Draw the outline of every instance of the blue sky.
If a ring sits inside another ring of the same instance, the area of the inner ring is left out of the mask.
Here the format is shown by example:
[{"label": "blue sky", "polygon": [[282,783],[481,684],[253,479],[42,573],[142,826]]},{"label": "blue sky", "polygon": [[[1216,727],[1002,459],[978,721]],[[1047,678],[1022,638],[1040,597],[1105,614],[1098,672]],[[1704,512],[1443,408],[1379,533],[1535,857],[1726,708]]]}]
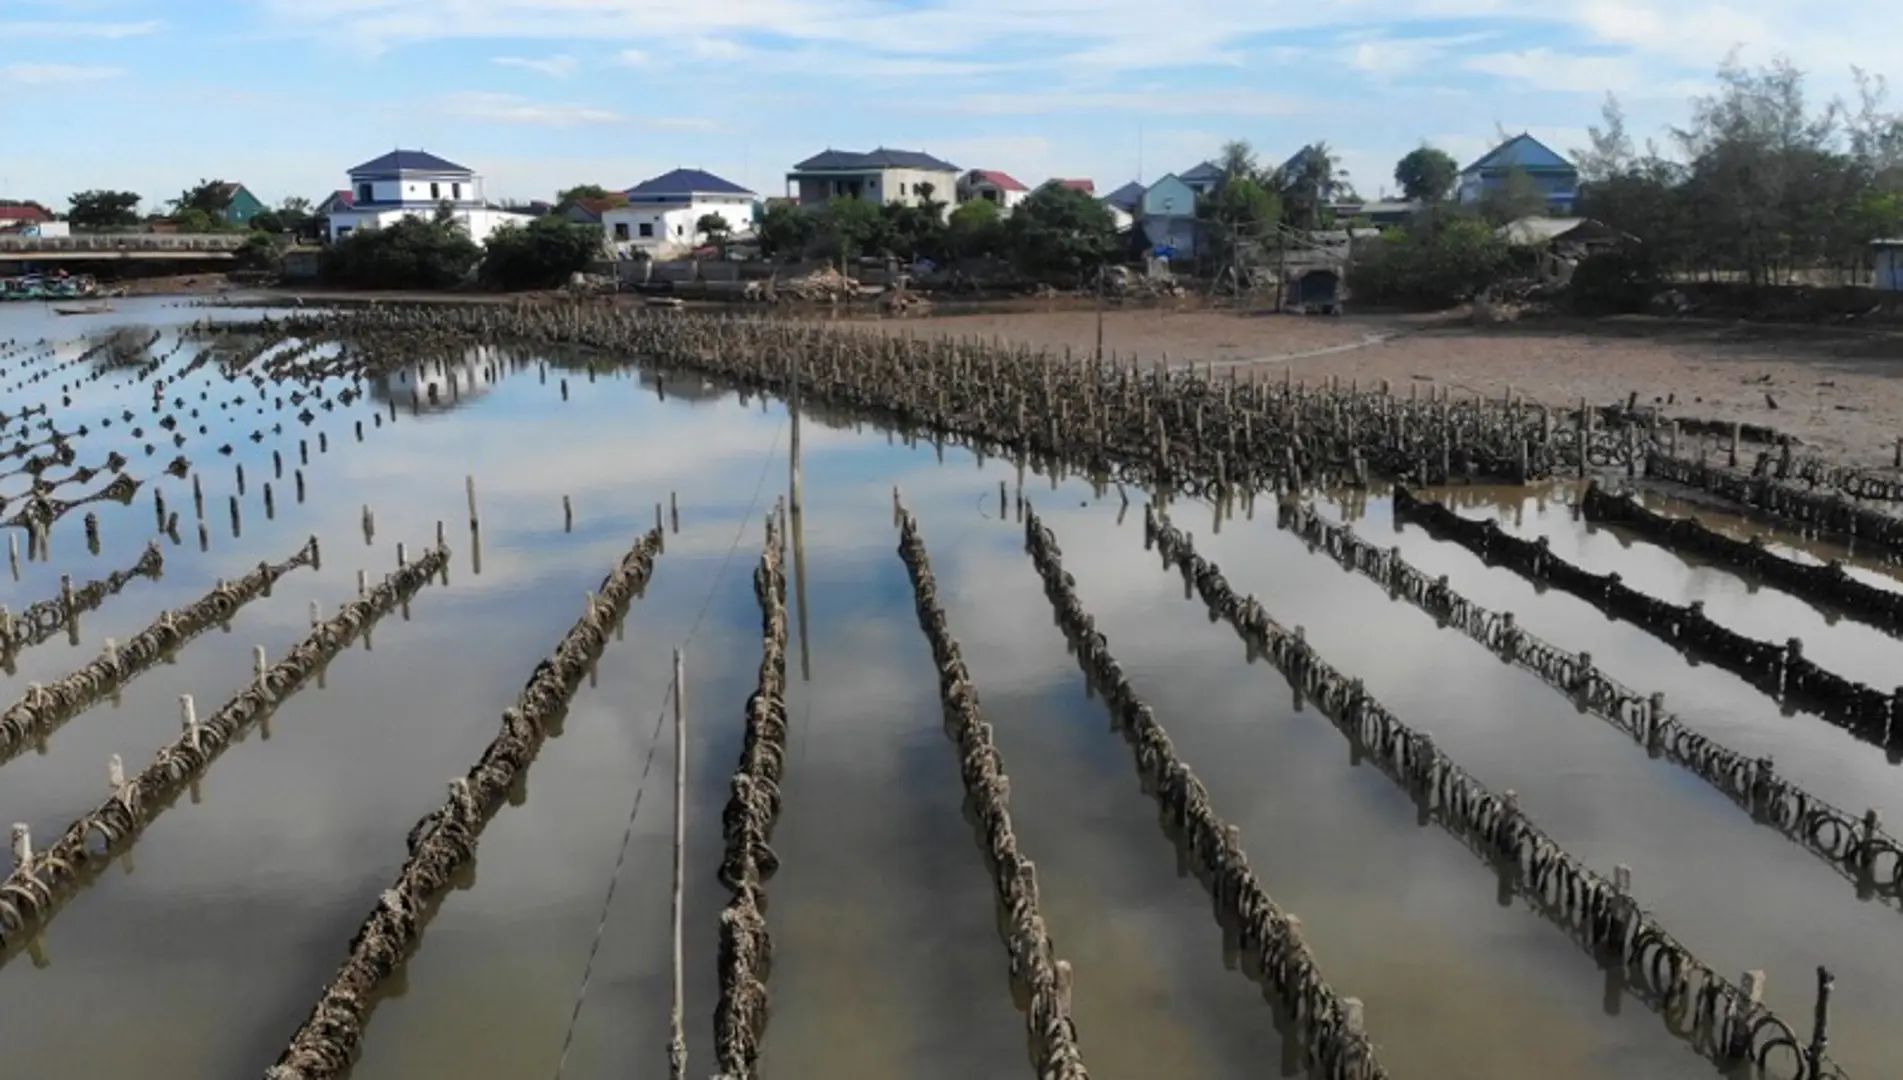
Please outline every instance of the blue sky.
[{"label": "blue sky", "polygon": [[295,194],[315,199],[344,184],[345,169],[396,146],[428,149],[481,172],[492,198],[540,198],[577,181],[622,188],[679,165],[702,167],[771,195],[783,191],[785,168],[824,147],[923,149],[965,167],[1000,168],[1031,184],[1051,176],[1092,177],[1102,189],[1188,167],[1238,137],[1278,160],[1312,139],[1330,142],[1365,196],[1392,187],[1393,161],[1425,139],[1466,162],[1487,149],[1497,129],[1532,131],[1562,153],[1581,145],[1607,91],[1619,94],[1640,136],[1677,121],[1734,44],[1750,62],[1784,54],[1810,73],[1817,98],[1847,89],[1850,65],[1903,79],[1872,0],[1820,20],[1795,0],[1552,0],[1541,6],[1494,0],[1342,0],[1313,6],[1213,0],[255,0],[0,0],[0,195],[61,205],[74,189],[124,187],[162,201],[203,176],[242,181],[268,203]]}]

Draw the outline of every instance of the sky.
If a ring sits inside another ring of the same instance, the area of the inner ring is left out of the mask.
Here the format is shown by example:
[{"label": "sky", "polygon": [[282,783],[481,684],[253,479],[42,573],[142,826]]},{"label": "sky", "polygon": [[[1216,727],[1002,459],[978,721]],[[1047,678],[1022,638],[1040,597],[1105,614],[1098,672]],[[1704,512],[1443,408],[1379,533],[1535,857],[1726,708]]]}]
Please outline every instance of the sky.
[{"label": "sky", "polygon": [[1795,0],[1555,0],[1533,5],[1496,0],[1340,0],[1311,6],[1217,0],[230,0],[0,0],[0,198],[33,198],[63,210],[69,193],[94,187],[139,191],[152,209],[204,177],[242,182],[270,205],[294,195],[317,200],[345,183],[348,168],[394,148],[425,149],[478,171],[492,200],[543,198],[578,182],[622,189],[678,166],[703,168],[767,195],[785,193],[785,170],[824,148],[924,150],[964,168],[1000,169],[1031,185],[1051,177],[1090,177],[1103,190],[1189,168],[1239,138],[1277,162],[1312,140],[1328,142],[1365,198],[1393,191],[1393,162],[1425,140],[1468,164],[1506,133],[1529,132],[1563,154],[1583,146],[1608,92],[1618,95],[1635,136],[1656,135],[1680,121],[1734,46],[1748,64],[1785,56],[1809,73],[1815,98],[1850,92],[1851,66],[1903,81],[1903,68],[1873,0],[1855,0],[1826,20]]}]

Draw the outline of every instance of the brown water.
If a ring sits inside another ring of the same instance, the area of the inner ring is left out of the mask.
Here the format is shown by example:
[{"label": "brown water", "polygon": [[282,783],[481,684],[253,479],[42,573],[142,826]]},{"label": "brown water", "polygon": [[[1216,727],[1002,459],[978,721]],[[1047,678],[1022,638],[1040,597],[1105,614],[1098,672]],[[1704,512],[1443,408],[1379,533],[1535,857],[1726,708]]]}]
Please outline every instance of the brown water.
[{"label": "brown water", "polygon": [[[21,954],[0,970],[3,1076],[254,1077],[276,1057],[404,856],[404,834],[478,755],[522,683],[671,491],[679,494],[683,525],[565,724],[484,836],[474,883],[450,896],[372,1027],[356,1077],[554,1077],[598,928],[600,943],[563,1076],[658,1074],[667,1041],[672,738],[661,716],[672,648],[686,643],[690,769],[686,950],[690,1070],[711,1073],[720,814],[759,657],[759,617],[750,584],[765,512],[789,487],[785,410],[637,378],[527,367],[501,380],[438,410],[371,427],[380,401],[328,413],[252,444],[256,413],[217,421],[236,435],[184,448],[205,478],[211,550],[199,553],[187,484],[164,481],[184,532],[160,582],[136,582],[84,620],[77,650],[60,638],[22,654],[5,696],[61,674],[211,585],[318,534],[325,557],[159,667],[0,771],[0,815],[50,837],[104,796],[108,754],[139,768],[177,729],[177,694],[193,693],[206,714],[246,680],[253,643],[277,655],[308,632],[310,600],[329,611],[445,522],[456,554],[449,584],[430,587],[274,716],[269,735],[238,746],[42,934],[43,968]],[[1241,973],[1224,969],[1221,934],[1200,884],[1184,875],[1100,702],[1090,700],[996,490],[1013,465],[806,419],[791,741],[768,918],[777,951],[763,1072],[771,1078],[960,1078],[1029,1075],[986,872],[960,807],[963,794],[890,516],[895,484],[919,518],[1008,771],[1022,849],[1038,862],[1051,935],[1076,968],[1075,1011],[1086,1061],[1099,1080],[1294,1075],[1272,1011]],[[1500,903],[1495,875],[1373,768],[1351,764],[1346,742],[1194,601],[1142,546],[1141,508],[1033,473],[1024,479],[1114,651],[1243,840],[1270,894],[1295,914],[1332,984],[1367,1003],[1367,1021],[1395,1077],[1694,1078],[1712,1070],[1524,902]],[[1831,1049],[1861,1079],[1903,1071],[1890,1003],[1903,985],[1903,920],[1707,789],[1455,633],[1311,552],[1264,513],[1212,527],[1210,507],[1178,504],[1173,513],[1224,572],[1486,783],[1516,790],[1531,817],[1600,871],[1630,863],[1639,895],[1691,948],[1729,974],[1765,968],[1770,1003],[1807,1034],[1813,964],[1839,975]],[[1775,754],[1781,771],[1830,799],[1903,819],[1896,772],[1876,750],[1596,613],[1409,529],[1394,539],[1385,500],[1373,499],[1355,527],[1606,669],[1735,746]],[[1879,675],[1896,642],[1713,570],[1585,528],[1552,503],[1526,507],[1513,527],[1662,597],[1704,597],[1713,616],[1758,636],[1802,636],[1817,659],[1858,678]],[[87,555],[76,513],[56,526],[53,557],[0,582],[13,609],[130,562],[153,528],[149,491],[129,507],[99,507],[105,552]],[[160,468],[118,425],[80,441],[82,463],[124,444],[140,478]],[[75,322],[0,309],[0,338],[76,332]],[[76,416],[140,408],[148,389],[82,389]],[[464,526],[463,475],[477,476],[484,525],[479,575]],[[224,507],[239,460],[249,472],[242,536],[233,538]],[[122,301],[116,319],[189,320],[206,312]],[[273,448],[286,455],[273,521],[260,502]],[[306,502],[290,496],[298,437],[311,441]],[[625,831],[631,837],[612,905],[601,913]],[[364,503],[377,514],[374,542],[360,532]]]}]

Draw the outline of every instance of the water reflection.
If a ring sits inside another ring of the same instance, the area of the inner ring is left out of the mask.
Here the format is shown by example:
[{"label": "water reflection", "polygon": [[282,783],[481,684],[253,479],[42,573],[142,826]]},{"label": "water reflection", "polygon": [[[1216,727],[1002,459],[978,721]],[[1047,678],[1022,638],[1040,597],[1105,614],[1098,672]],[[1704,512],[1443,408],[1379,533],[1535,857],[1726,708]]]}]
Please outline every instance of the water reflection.
[{"label": "water reflection", "polygon": [[[886,432],[827,410],[799,408],[796,464],[781,405],[697,385],[554,356],[462,360],[455,408],[412,423],[402,380],[258,444],[211,427],[195,468],[215,519],[237,499],[244,528],[168,548],[166,574],[87,616],[77,650],[54,642],[23,655],[8,690],[56,677],[148,621],[313,532],[326,543],[324,569],[293,576],[212,633],[0,772],[0,815],[50,835],[101,798],[101,766],[114,752],[138,761],[175,735],[177,694],[219,700],[249,679],[253,645],[279,653],[307,634],[310,601],[332,610],[403,541],[417,552],[466,514],[464,477],[480,484],[482,524],[451,582],[339,660],[203,784],[203,803],[165,815],[139,842],[137,872],[102,876],[36,943],[48,967],[14,962],[0,976],[9,1068],[25,1075],[253,1076],[274,1058],[406,853],[403,834],[494,734],[497,714],[574,617],[576,601],[678,491],[681,517],[649,589],[515,799],[484,833],[479,882],[446,902],[404,974],[405,992],[381,1003],[356,1077],[531,1077],[554,1070],[632,801],[645,791],[569,1062],[569,1076],[659,1071],[667,1043],[670,827],[663,790],[643,786],[675,647],[691,634],[686,950],[690,1061],[711,1061],[720,816],[759,655],[758,612],[743,573],[721,572],[765,470],[785,467],[800,647],[773,895],[774,1015],[762,1065],[770,1075],[963,1080],[1023,1073],[1023,1030],[1007,989],[989,880],[959,810],[962,793],[890,522],[896,484],[927,530],[946,603],[1013,776],[1014,818],[1039,861],[1051,934],[1077,968],[1076,1007],[1085,1057],[1100,1080],[1258,1076],[1288,1050],[1256,988],[1223,967],[1222,934],[1171,847],[1056,631],[1009,505],[1027,491],[1062,537],[1080,592],[1149,700],[1343,990],[1360,996],[1395,1077],[1692,1078],[1710,1071],[1640,1009],[1607,1016],[1606,976],[1524,906],[1498,907],[1497,880],[1302,711],[1156,567],[1117,489]],[[1423,721],[1474,772],[1516,787],[1549,831],[1595,866],[1633,865],[1639,893],[1720,964],[1765,966],[1779,1012],[1802,1013],[1813,962],[1841,975],[1834,1050],[1862,1077],[1903,1071],[1884,1006],[1903,986],[1903,945],[1891,911],[1858,903],[1802,853],[1568,709],[1546,689],[1325,565],[1244,500],[1198,545],[1403,713]],[[1733,677],[1665,655],[1649,638],[1391,524],[1373,498],[1363,530],[1637,684],[1663,686],[1680,712],[1839,802],[1903,814],[1889,767],[1823,725],[1790,723]],[[55,528],[50,561],[21,564],[18,596],[54,595],[59,574],[129,563],[152,530],[152,506],[100,504],[100,564],[74,528]],[[100,381],[75,398],[89,412],[149,408],[149,390]],[[301,496],[260,514],[261,484],[235,492],[239,463],[256,479],[292,470]],[[1593,544],[1566,516],[1520,499],[1527,527]],[[143,450],[119,424],[84,439],[97,452]],[[191,401],[223,380],[209,364],[167,390]],[[191,497],[187,478],[153,476],[174,506]],[[1179,520],[1216,523],[1216,507],[1178,502]],[[359,545],[366,503],[376,516],[373,544]]]}]

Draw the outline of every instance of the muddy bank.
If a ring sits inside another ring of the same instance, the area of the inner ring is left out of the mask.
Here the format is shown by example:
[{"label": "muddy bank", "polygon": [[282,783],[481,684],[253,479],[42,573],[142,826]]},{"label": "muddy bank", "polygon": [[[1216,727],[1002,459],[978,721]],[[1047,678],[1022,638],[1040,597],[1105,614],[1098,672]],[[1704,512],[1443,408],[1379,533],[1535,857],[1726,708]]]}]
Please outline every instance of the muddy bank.
[{"label": "muddy bank", "polygon": [[[1412,382],[1450,388],[1456,395],[1517,393],[1549,403],[1610,402],[1637,392],[1640,402],[1670,403],[1672,413],[1767,425],[1797,437],[1819,455],[1866,466],[1890,465],[1903,406],[1903,335],[1888,332],[1752,326],[1691,320],[1630,319],[1537,321],[1494,327],[1462,326],[1447,316],[1353,315],[1337,318],[1255,315],[1207,310],[1111,310],[1103,318],[1104,349],[1128,357],[1286,369],[1295,379],[1387,380],[1399,394]],[[1096,347],[1097,317],[1093,311],[1005,311],[866,321],[869,328],[884,332],[1003,339],[1088,356]]]}]

